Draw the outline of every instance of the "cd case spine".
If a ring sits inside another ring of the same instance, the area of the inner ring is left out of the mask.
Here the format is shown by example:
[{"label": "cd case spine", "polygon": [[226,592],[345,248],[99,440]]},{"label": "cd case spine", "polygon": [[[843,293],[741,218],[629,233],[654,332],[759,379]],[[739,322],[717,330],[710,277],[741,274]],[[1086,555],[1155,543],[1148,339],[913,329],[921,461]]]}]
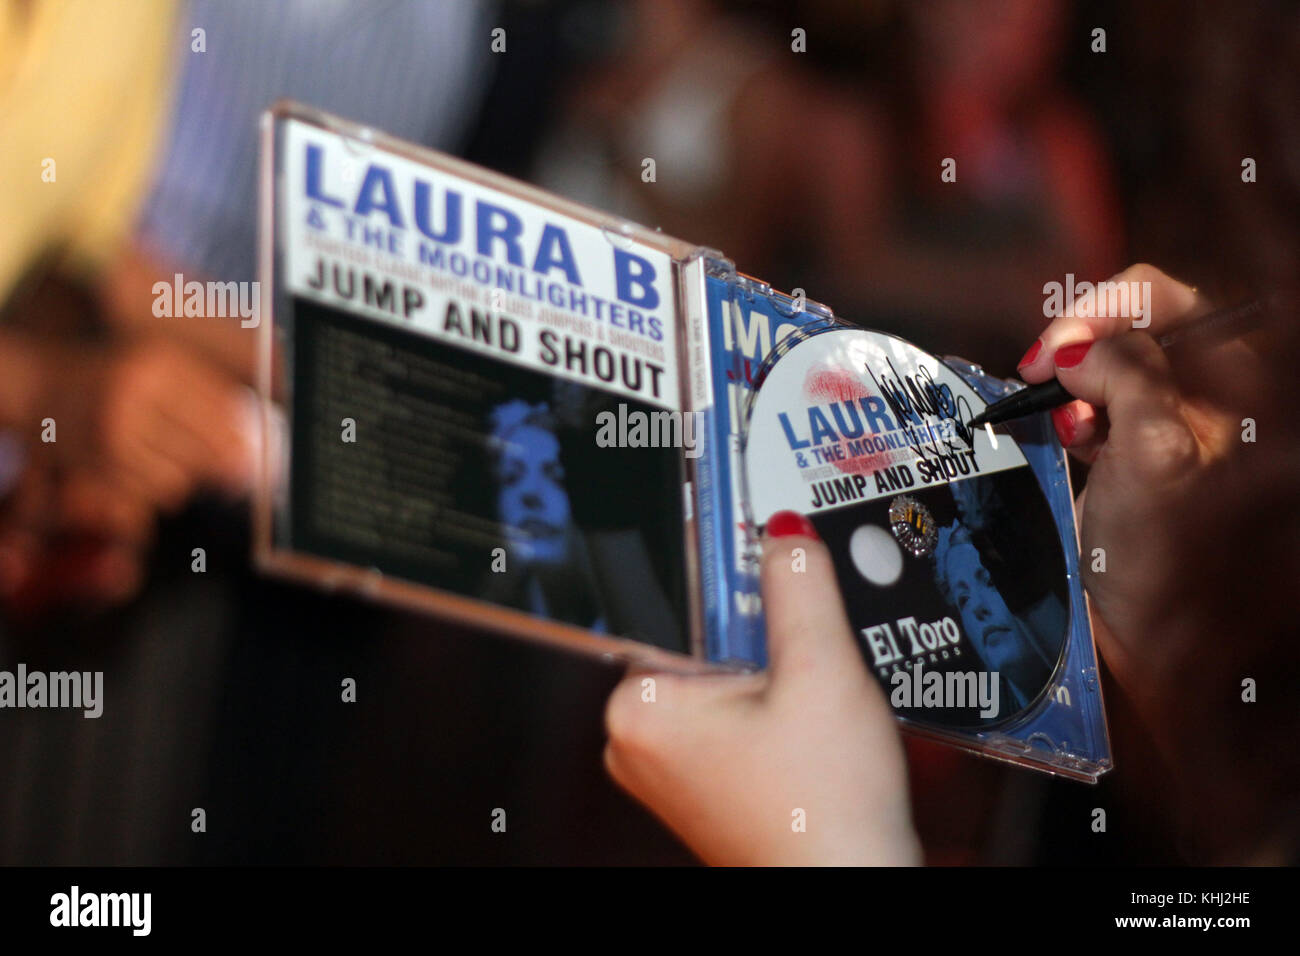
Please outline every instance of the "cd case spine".
[{"label": "cd case spine", "polygon": [[758,555],[753,535],[746,525],[740,442],[742,410],[763,360],[788,334],[834,322],[832,311],[819,303],[774,291],[769,285],[737,272],[730,261],[712,252],[702,251],[684,267],[690,281],[700,287],[708,332],[699,361],[708,366],[710,391],[696,410],[703,414],[707,439],[699,463],[697,502],[701,540],[701,566],[710,570],[703,584],[708,640],[715,660],[757,667],[766,666],[765,628],[759,588]]}]

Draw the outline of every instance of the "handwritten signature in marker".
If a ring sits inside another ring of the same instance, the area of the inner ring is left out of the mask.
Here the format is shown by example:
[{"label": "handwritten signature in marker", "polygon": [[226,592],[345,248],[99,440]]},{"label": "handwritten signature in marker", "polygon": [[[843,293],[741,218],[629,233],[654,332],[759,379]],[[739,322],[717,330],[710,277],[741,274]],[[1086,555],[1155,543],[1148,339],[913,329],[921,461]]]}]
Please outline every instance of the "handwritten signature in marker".
[{"label": "handwritten signature in marker", "polygon": [[889,374],[882,373],[879,379],[869,365],[865,368],[902,428],[908,435],[921,457],[926,457],[928,451],[934,454],[953,453],[963,450],[947,438],[942,438],[942,444],[930,437],[922,416],[930,416],[951,424],[950,434],[967,448],[973,450],[973,435],[968,423],[973,416],[966,397],[954,397],[950,385],[935,382],[929,369],[923,367],[915,374],[900,375],[890,358],[886,358]]}]

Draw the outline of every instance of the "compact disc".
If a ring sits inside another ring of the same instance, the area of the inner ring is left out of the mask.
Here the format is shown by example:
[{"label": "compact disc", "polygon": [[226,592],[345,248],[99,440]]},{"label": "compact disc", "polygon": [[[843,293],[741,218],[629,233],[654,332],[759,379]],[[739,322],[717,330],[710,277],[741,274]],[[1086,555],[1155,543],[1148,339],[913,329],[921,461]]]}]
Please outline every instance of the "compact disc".
[{"label": "compact disc", "polygon": [[1008,434],[968,428],[987,403],[943,361],[894,336],[856,328],[838,327],[789,339],[763,369],[747,409],[743,440],[748,519],[760,530],[777,511],[792,510],[807,515],[832,554],[851,625],[869,669],[877,676],[897,713],[913,721],[946,728],[974,729],[1009,723],[1029,712],[1051,684],[1067,645],[1069,594],[1064,551],[1046,498],[1021,446]]}]

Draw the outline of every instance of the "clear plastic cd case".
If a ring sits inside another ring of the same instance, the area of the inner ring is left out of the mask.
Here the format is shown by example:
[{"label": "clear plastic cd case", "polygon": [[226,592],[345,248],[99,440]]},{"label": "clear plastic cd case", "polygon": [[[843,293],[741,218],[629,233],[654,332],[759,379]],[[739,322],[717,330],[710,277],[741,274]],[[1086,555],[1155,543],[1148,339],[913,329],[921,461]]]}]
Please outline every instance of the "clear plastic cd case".
[{"label": "clear plastic cd case", "polygon": [[832,551],[855,638],[906,730],[1028,767],[1092,782],[1110,766],[1110,758],[1065,457],[1044,415],[973,435],[964,423],[1015,387],[957,359],[939,360],[900,340],[841,322],[827,307],[738,273],[724,256],[302,106],[283,102],[264,116],[261,213],[261,394],[268,434],[257,506],[256,558],[264,571],[415,608],[574,651],[682,671],[756,669],[766,665],[765,632],[757,574],[761,527],[776,509],[806,512]]}]

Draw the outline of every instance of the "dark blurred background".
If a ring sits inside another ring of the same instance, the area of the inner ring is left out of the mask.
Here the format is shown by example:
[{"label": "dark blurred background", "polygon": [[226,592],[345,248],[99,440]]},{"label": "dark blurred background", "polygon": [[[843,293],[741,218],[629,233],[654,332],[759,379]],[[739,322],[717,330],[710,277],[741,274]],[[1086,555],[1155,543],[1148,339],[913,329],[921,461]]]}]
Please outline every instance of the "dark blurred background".
[{"label": "dark blurred background", "polygon": [[[1300,212],[1300,9],[1282,0],[1226,4],[1146,0],[1076,4],[1056,0],[500,2],[9,1],[0,16],[0,276],[0,461],[6,496],[0,534],[0,668],[104,670],[106,703],[98,721],[65,711],[0,712],[0,862],[42,864],[275,863],[690,863],[691,855],[607,780],[602,764],[604,702],[621,673],[608,665],[258,577],[249,567],[247,421],[254,333],[232,321],[154,317],[152,283],[172,278],[255,279],[257,115],[285,95],[508,173],[727,254],[744,271],[831,305],[840,315],[1007,374],[1041,328],[1044,283],[1103,279],[1131,262],[1149,261],[1222,301],[1295,280]],[[918,823],[930,863],[1179,862],[1180,851],[1117,774],[1094,790],[909,742]],[[1097,842],[1080,820],[1104,799],[1130,837]],[[59,421],[58,447],[38,441],[44,417]],[[356,679],[357,703],[340,703],[340,682]],[[507,833],[490,830],[494,808],[507,810]],[[191,810],[206,810],[207,832],[191,832]],[[941,182],[941,163],[956,158],[956,182]],[[642,181],[642,159],[655,158],[655,182]],[[193,571],[194,548],[204,548],[206,571]]]}]

